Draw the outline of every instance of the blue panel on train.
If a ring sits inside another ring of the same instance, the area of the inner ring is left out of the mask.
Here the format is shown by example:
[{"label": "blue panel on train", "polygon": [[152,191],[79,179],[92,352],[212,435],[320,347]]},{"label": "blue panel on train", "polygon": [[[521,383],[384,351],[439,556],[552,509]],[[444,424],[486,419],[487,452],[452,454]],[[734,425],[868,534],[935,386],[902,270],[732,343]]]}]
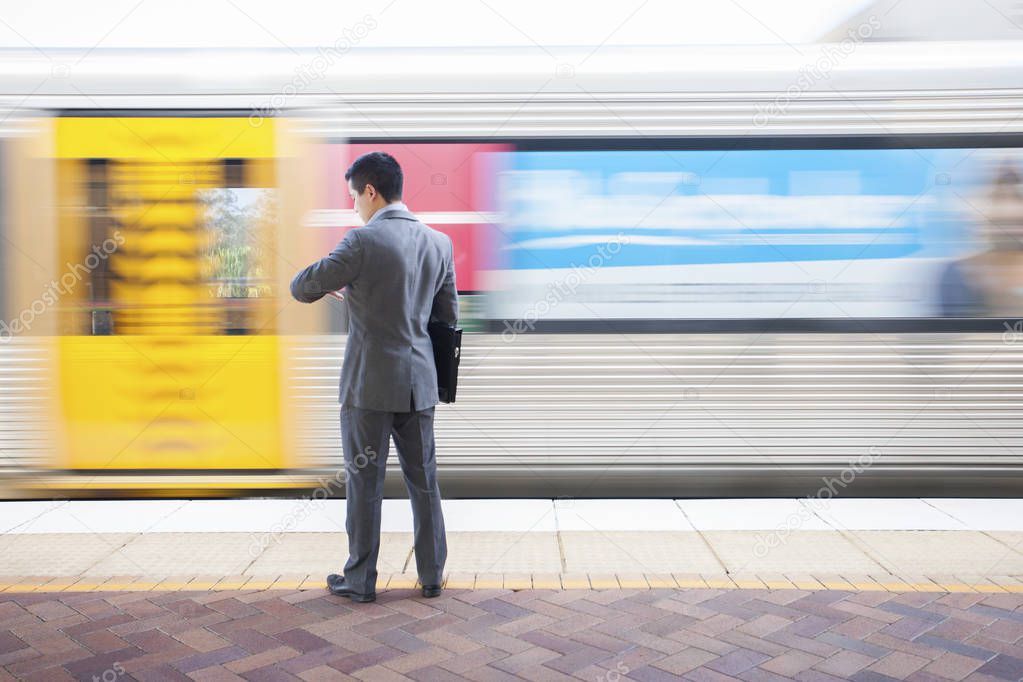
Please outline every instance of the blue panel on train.
[{"label": "blue panel on train", "polygon": [[510,269],[564,268],[585,264],[603,245],[620,243],[604,266],[635,266],[883,259],[949,256],[950,228],[942,208],[954,191],[966,192],[972,149],[885,149],[809,150],[659,151],[520,151],[507,154],[499,185],[499,199],[506,218],[503,267]]}]

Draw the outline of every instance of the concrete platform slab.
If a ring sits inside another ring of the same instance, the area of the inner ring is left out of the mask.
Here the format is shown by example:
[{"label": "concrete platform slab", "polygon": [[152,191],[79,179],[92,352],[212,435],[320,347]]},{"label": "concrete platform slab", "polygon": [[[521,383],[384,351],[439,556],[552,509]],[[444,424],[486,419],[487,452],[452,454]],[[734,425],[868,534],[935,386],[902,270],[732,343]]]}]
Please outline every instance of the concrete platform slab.
[{"label": "concrete platform slab", "polygon": [[666,573],[677,572],[710,573],[724,572],[724,568],[699,533],[691,532],[640,531],[628,532],[615,531],[599,532],[567,531],[560,534],[566,570],[570,572],[643,573]]}]

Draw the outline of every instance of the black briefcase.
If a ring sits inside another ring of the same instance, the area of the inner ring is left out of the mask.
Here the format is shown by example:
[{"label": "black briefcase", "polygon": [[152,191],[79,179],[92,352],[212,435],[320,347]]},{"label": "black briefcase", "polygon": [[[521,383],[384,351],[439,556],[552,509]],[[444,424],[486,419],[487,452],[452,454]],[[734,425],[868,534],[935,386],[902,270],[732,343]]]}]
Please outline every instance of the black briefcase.
[{"label": "black briefcase", "polygon": [[428,331],[432,343],[438,380],[438,390],[440,402],[451,403],[455,401],[462,334],[462,328],[455,327],[441,321],[428,322]]}]

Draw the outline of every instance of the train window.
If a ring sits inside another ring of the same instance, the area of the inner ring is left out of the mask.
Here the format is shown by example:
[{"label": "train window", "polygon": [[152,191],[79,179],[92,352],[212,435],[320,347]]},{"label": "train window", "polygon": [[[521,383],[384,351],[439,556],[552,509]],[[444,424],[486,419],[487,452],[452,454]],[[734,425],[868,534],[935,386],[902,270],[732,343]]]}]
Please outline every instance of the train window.
[{"label": "train window", "polygon": [[273,253],[265,237],[272,235],[277,213],[275,190],[264,188],[227,187],[197,191],[205,233],[202,259],[206,266],[206,283],[210,296],[221,309],[224,334],[244,334],[251,330],[252,299],[269,298],[273,293],[269,268]]},{"label": "train window", "polygon": [[[63,333],[84,333],[91,336],[171,334],[231,335],[274,332],[267,317],[265,301],[272,295],[273,240],[276,233],[276,191],[272,188],[243,186],[248,179],[260,180],[259,169],[251,170],[244,159],[174,162],[92,158],[67,160],[61,167],[66,208],[63,246],[68,262],[88,265],[78,269],[82,282],[74,305],[68,306]],[[92,246],[112,243],[117,242],[102,259],[90,256]]]}]

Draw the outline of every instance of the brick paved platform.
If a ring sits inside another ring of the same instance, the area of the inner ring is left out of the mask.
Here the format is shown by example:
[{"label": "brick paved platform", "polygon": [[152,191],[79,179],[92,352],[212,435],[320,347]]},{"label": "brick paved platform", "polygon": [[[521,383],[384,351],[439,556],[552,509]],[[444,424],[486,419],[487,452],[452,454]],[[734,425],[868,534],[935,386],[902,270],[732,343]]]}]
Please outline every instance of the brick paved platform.
[{"label": "brick paved platform", "polygon": [[341,679],[380,680],[622,680],[779,680],[1018,680],[1023,678],[1023,594],[914,592],[910,593],[746,589],[546,590],[448,590],[438,599],[426,600],[410,589],[381,591],[377,603],[358,605],[316,589],[159,592],[1,593],[0,605],[0,679],[53,680],[318,680]]}]

